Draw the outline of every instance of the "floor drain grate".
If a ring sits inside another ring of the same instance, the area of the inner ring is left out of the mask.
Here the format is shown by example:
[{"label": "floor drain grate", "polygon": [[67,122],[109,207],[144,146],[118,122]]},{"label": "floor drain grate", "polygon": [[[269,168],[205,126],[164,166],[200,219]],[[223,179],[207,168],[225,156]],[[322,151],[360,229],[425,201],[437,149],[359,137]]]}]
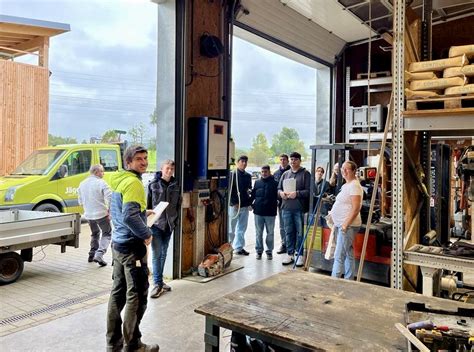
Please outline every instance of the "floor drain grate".
[{"label": "floor drain grate", "polygon": [[0,326],[14,323],[28,318],[57,310],[62,308],[66,308],[72,306],[76,304],[82,303],[91,299],[101,296],[110,292],[110,289],[95,292],[82,296],[69,299],[62,302],[57,303],[25,313],[19,314],[14,316],[8,317],[0,321]]}]

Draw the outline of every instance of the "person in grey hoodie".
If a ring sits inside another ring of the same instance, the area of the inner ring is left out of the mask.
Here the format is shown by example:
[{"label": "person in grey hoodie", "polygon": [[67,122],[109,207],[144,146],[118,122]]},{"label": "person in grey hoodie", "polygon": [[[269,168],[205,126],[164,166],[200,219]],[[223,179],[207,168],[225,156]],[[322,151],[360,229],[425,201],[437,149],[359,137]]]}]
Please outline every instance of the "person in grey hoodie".
[{"label": "person in grey hoodie", "polygon": [[[300,248],[303,238],[304,215],[309,209],[309,203],[311,176],[309,172],[304,168],[300,166],[301,162],[301,155],[296,152],[290,153],[290,163],[291,169],[285,172],[281,178],[278,187],[278,191],[282,201],[281,209],[285,227],[287,254],[281,264],[288,265],[294,262],[294,254]],[[294,178],[296,182],[296,191],[289,190],[284,188],[285,180]],[[301,254],[296,264],[299,267],[304,265],[303,257]]]}]

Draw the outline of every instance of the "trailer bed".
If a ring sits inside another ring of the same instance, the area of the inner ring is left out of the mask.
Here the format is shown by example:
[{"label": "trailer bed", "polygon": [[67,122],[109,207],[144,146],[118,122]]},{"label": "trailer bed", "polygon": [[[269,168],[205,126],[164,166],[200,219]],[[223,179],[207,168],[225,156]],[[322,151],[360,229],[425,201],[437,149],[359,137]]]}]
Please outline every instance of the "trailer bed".
[{"label": "trailer bed", "polygon": [[70,214],[46,212],[17,210],[10,210],[8,211],[0,211],[0,253],[10,252],[32,247],[55,243],[60,243],[77,248],[79,244],[80,222],[80,214]]},{"label": "trailer bed", "polygon": [[24,261],[32,261],[34,247],[52,244],[60,245],[62,254],[66,251],[66,246],[79,247],[80,221],[80,214],[70,214],[20,210],[16,209],[12,210],[0,211],[0,285],[12,283],[20,277],[24,267]]}]

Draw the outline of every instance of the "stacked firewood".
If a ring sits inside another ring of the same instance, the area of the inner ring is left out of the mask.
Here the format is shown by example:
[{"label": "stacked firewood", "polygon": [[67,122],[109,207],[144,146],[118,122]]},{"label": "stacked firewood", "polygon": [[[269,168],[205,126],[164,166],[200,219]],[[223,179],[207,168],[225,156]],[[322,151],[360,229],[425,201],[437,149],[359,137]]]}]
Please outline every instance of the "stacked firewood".
[{"label": "stacked firewood", "polygon": [[405,78],[408,83],[408,87],[405,91],[407,99],[428,98],[438,97],[444,95],[474,94],[474,64],[469,64],[469,59],[474,59],[474,44],[470,45],[456,46],[450,47],[449,58],[430,61],[414,62],[409,65],[409,69],[405,73]]}]

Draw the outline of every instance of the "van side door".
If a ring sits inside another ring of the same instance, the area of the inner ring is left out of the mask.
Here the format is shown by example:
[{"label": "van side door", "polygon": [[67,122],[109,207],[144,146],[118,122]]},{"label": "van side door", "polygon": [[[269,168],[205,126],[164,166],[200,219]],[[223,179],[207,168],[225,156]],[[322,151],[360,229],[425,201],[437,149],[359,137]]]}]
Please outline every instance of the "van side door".
[{"label": "van side door", "polygon": [[87,177],[89,176],[89,172],[92,162],[92,150],[89,149],[85,150],[76,150],[71,152],[63,162],[62,165],[67,166],[67,172],[63,177],[58,180],[58,195],[64,200],[66,207],[65,211],[70,212],[82,212],[82,207],[79,206],[77,191],[80,183]]}]

